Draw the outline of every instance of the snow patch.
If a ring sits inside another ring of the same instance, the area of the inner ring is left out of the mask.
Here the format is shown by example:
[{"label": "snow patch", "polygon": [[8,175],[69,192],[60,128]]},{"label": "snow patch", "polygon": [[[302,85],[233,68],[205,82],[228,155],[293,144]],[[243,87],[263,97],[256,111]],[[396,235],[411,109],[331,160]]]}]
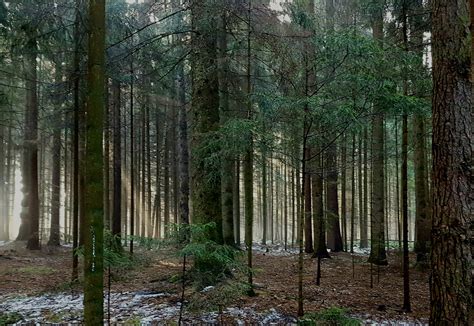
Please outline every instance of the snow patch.
[{"label": "snow patch", "polygon": [[[23,317],[16,325],[20,325],[28,323],[50,324],[58,322],[72,324],[81,324],[83,317],[83,294],[76,294],[62,293],[58,294],[47,294],[33,297],[11,296],[13,295],[0,296],[0,313],[17,313]],[[149,325],[157,322],[176,321],[179,317],[180,308],[181,304],[159,303],[153,299],[169,297],[170,293],[162,293],[143,291],[139,292],[110,293],[110,308],[111,324],[121,324],[127,321],[139,321],[141,325]],[[253,324],[276,325],[296,325],[296,318],[289,316],[285,316],[274,309],[264,312],[257,312],[251,307],[240,308],[232,307],[226,309],[220,313],[212,312],[198,316],[190,314],[185,311],[183,318],[184,324],[189,325],[206,323],[212,325],[217,325],[222,317],[230,317],[239,325]],[[108,316],[107,305],[108,297],[104,296],[104,315]]]},{"label": "snow patch", "polygon": [[291,256],[295,255],[299,252],[297,248],[293,248],[289,245],[287,245],[286,251],[284,244],[277,243],[273,244],[269,243],[268,241],[266,245],[259,243],[253,243],[252,247],[253,251],[265,254],[265,255],[276,256]]}]

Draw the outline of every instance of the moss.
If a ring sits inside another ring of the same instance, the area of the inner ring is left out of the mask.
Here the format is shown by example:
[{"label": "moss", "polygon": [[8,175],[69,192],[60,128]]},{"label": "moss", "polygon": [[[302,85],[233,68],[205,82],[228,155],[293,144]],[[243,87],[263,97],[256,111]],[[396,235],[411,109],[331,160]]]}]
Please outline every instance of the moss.
[{"label": "moss", "polygon": [[47,275],[51,274],[55,272],[55,269],[51,268],[52,267],[38,266],[29,266],[27,267],[23,267],[16,269],[16,273],[26,274],[37,275]]},{"label": "moss", "polygon": [[7,325],[14,324],[22,320],[23,319],[22,315],[16,312],[10,313],[1,313],[0,311],[0,325]]}]

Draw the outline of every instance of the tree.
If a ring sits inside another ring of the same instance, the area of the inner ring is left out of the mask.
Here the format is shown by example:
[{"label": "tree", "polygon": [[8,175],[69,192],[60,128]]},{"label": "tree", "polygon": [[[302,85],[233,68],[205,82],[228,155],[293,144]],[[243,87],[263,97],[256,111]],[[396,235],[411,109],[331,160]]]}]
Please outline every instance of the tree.
[{"label": "tree", "polygon": [[473,323],[472,306],[473,302],[471,265],[472,261],[471,243],[472,229],[472,212],[474,196],[472,177],[473,140],[472,109],[472,96],[470,44],[468,2],[459,0],[432,0],[433,73],[434,88],[433,99],[433,148],[432,197],[433,209],[431,257],[432,276],[430,284],[431,302],[430,322],[434,325],[468,325]]},{"label": "tree", "polygon": [[113,78],[112,83],[112,98],[113,120],[113,198],[112,221],[111,229],[114,237],[117,237],[117,242],[115,246],[117,250],[121,249],[120,237],[121,233],[121,224],[122,214],[121,210],[122,190],[122,168],[121,145],[121,102],[121,85],[119,81]]},{"label": "tree", "polygon": [[192,23],[195,33],[192,38],[192,52],[191,56],[192,78],[192,105],[191,112],[193,124],[191,136],[191,166],[190,164],[193,213],[193,222],[198,223],[207,223],[212,222],[216,224],[216,228],[210,235],[211,240],[222,243],[222,224],[220,176],[213,167],[218,165],[214,160],[219,160],[212,154],[220,151],[216,147],[218,143],[217,134],[220,122],[219,111],[219,96],[217,67],[216,36],[211,27],[215,21],[212,13],[213,1],[205,0],[198,2],[194,2],[192,6]]},{"label": "tree", "polygon": [[86,150],[83,163],[85,167],[84,202],[84,212],[85,216],[84,227],[84,322],[88,325],[103,325],[103,242],[104,214],[103,202],[96,199],[103,198],[103,141],[102,137],[103,115],[105,107],[105,0],[89,1],[89,23],[87,87],[86,124]]},{"label": "tree", "polygon": [[[372,181],[371,204],[371,249],[369,262],[379,265],[388,265],[385,249],[384,220],[385,211],[384,206],[384,178],[384,114],[381,106],[380,99],[376,99],[374,103],[374,110],[372,120]],[[372,26],[374,39],[381,47],[384,35],[383,26],[384,13],[382,1],[377,1],[373,9]]]},{"label": "tree", "polygon": [[[413,119],[414,161],[416,210],[415,223],[415,251],[417,255],[417,263],[426,265],[429,257],[430,235],[431,228],[430,205],[428,189],[428,181],[427,172],[428,168],[426,150],[426,129],[425,122],[426,116],[422,113],[416,113]],[[416,63],[419,67],[423,67],[423,34],[425,30],[423,18],[423,11],[424,9],[422,0],[411,1],[411,14],[409,15],[410,35],[412,40],[413,48],[416,54]],[[422,88],[416,82],[414,91],[416,96],[424,96]]]},{"label": "tree", "polygon": [[[60,197],[61,165],[61,127],[62,121],[60,111],[61,107],[60,102],[60,97],[58,100],[58,94],[55,94],[55,105],[58,112],[56,115],[53,136],[52,160],[53,159],[51,187],[52,187],[51,206],[51,220],[50,237],[47,245],[60,246]],[[62,74],[59,62],[55,62],[56,78],[56,84],[60,85],[62,78]]]}]

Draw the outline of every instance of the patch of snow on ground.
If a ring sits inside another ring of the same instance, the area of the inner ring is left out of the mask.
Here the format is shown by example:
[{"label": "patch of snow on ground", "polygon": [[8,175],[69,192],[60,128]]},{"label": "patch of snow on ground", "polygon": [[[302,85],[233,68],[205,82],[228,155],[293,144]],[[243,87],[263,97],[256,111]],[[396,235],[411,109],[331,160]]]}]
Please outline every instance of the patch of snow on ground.
[{"label": "patch of snow on ground", "polygon": [[[33,297],[11,296],[0,296],[0,313],[18,313],[23,319],[15,325],[19,325],[33,322],[41,324],[51,323],[53,318],[55,323],[60,319],[62,323],[75,324],[82,322],[83,306],[83,294],[72,294],[62,293],[60,294],[47,294]],[[150,299],[170,296],[169,293],[143,292],[134,292],[111,293],[110,300],[110,309],[111,323],[121,324],[127,321],[140,321],[140,325],[149,325],[158,321],[178,321],[180,309],[180,303],[173,304],[163,303],[159,304]],[[222,316],[234,317],[239,325],[244,325],[248,322],[269,325],[296,325],[296,319],[290,316],[285,316],[273,309],[263,313],[256,312],[253,308],[226,308],[221,314],[213,312],[196,317],[185,312],[183,318],[185,324],[205,323],[217,326]],[[104,296],[105,303],[104,312],[106,317],[108,313],[107,308],[108,297]]]},{"label": "patch of snow on ground", "polygon": [[299,252],[297,248],[292,248],[288,243],[286,250],[285,249],[284,244],[277,243],[273,244],[272,244],[268,241],[266,245],[264,245],[260,243],[253,243],[252,247],[253,251],[261,253],[272,256],[291,256],[297,254]]},{"label": "patch of snow on ground", "polygon": [[0,241],[0,247],[3,246],[4,246],[10,243],[12,241],[2,241],[4,240]]},{"label": "patch of snow on ground", "polygon": [[354,253],[360,255],[369,256],[370,254],[370,248],[362,248],[356,245],[355,245],[353,249]]},{"label": "patch of snow on ground", "polygon": [[399,326],[429,326],[428,321],[418,320],[408,320],[409,318],[408,316],[406,320],[386,320],[373,316],[366,314],[360,314],[356,315],[351,316],[362,321],[362,324],[366,326],[390,326],[394,325]]}]

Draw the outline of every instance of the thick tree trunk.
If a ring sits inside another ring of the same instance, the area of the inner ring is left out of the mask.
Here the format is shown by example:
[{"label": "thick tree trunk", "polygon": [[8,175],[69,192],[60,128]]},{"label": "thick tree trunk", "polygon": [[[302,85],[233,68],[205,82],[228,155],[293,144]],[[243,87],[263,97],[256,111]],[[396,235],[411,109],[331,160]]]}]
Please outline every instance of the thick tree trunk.
[{"label": "thick tree trunk", "polygon": [[191,143],[191,179],[193,214],[193,222],[198,223],[208,223],[212,222],[216,224],[215,230],[209,235],[210,239],[219,243],[223,243],[222,230],[221,189],[221,180],[207,161],[218,149],[208,145],[217,143],[217,131],[220,123],[219,112],[219,93],[217,72],[216,37],[212,26],[214,19],[210,13],[214,5],[212,1],[206,0],[199,5],[192,6],[192,21],[193,29],[198,32],[193,34],[191,63],[192,71],[192,117],[193,125]]},{"label": "thick tree trunk", "polygon": [[103,232],[104,214],[103,202],[98,198],[103,198],[103,143],[102,139],[103,117],[105,106],[105,94],[104,90],[105,74],[105,0],[97,0],[89,2],[89,25],[88,72],[86,118],[87,135],[86,140],[86,151],[84,159],[85,172],[84,197],[84,212],[85,216],[84,235],[84,324],[89,325],[103,325]]},{"label": "thick tree trunk", "polygon": [[433,184],[432,193],[433,213],[431,259],[432,272],[430,285],[431,299],[431,308],[430,323],[434,325],[473,325],[473,313],[472,276],[471,272],[472,264],[472,220],[474,196],[472,168],[473,148],[472,84],[470,80],[470,58],[469,10],[467,1],[458,0],[432,0],[433,24],[433,75],[434,81],[433,104]]},{"label": "thick tree trunk", "polygon": [[72,194],[73,205],[72,210],[72,240],[73,244],[72,281],[74,282],[78,280],[78,255],[77,250],[79,246],[79,177],[80,169],[79,165],[80,159],[79,155],[80,151],[80,117],[81,113],[80,92],[80,84],[81,80],[80,71],[80,59],[79,55],[80,47],[80,35],[81,31],[80,26],[82,4],[82,0],[78,0],[76,4],[74,31],[74,38],[75,42],[74,46],[73,69],[74,73],[73,88],[73,103],[74,107],[73,120],[73,144],[72,157],[74,166],[73,167],[72,185],[73,189]]}]

